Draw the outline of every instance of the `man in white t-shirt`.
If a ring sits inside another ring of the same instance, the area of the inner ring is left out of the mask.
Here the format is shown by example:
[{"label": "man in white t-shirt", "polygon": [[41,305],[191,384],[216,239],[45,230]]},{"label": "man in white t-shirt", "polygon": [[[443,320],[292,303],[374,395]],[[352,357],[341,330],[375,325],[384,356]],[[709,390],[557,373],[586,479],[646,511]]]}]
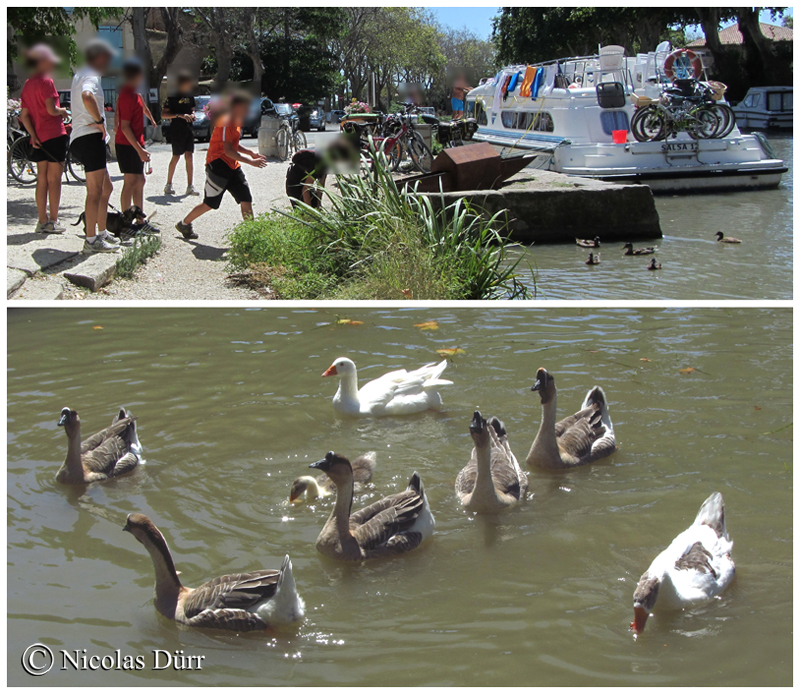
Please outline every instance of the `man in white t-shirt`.
[{"label": "man in white t-shirt", "polygon": [[86,64],[76,72],[71,86],[72,131],[70,139],[71,154],[84,166],[86,182],[85,221],[86,238],[82,253],[87,254],[102,252],[116,252],[119,248],[119,241],[106,232],[106,220],[109,200],[114,190],[106,166],[106,143],[108,139],[104,114],[104,96],[101,82],[102,76],[107,71],[116,52],[108,43],[100,39],[89,41],[84,50]]}]

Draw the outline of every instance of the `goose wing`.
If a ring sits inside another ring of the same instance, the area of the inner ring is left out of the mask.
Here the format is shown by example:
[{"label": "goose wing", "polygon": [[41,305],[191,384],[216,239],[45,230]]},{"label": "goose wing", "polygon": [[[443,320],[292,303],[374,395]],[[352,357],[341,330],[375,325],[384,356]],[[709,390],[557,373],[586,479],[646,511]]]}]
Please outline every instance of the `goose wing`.
[{"label": "goose wing", "polygon": [[[218,612],[223,611],[245,611],[275,595],[280,574],[280,570],[260,570],[252,572],[226,575],[215,578],[192,591],[183,603],[184,613],[188,619],[197,617],[206,611]],[[221,615],[217,615],[215,619],[219,620]]]},{"label": "goose wing", "polygon": [[90,472],[99,473],[104,473],[110,476],[122,474],[122,470],[116,472],[116,466],[121,462],[123,470],[128,471],[137,465],[138,461],[135,455],[129,453],[129,443],[119,436],[112,436],[95,448],[82,456],[81,460],[85,469]]},{"label": "goose wing", "polygon": [[136,419],[121,410],[110,426],[94,434],[82,441],[81,450],[82,455],[94,450],[110,438],[115,437],[125,438],[129,428]]},{"label": "goose wing", "polygon": [[471,493],[474,489],[477,477],[477,456],[475,448],[473,448],[470,460],[465,467],[460,470],[456,478],[455,485],[455,491],[458,497],[463,497]]},{"label": "goose wing", "polygon": [[450,384],[452,382],[438,378],[447,366],[446,360],[438,364],[431,363],[414,371],[409,372],[403,369],[388,373],[379,378],[365,384],[359,391],[359,399],[362,403],[367,402],[374,404],[386,404],[395,398],[407,397],[421,394],[427,388]]},{"label": "goose wing", "polygon": [[563,452],[586,463],[611,455],[616,449],[613,433],[603,421],[601,406],[596,402],[556,424],[556,434],[559,446]]},{"label": "goose wing", "polygon": [[363,484],[371,481],[374,469],[376,465],[376,451],[370,451],[354,459],[351,464],[353,474],[354,482]]},{"label": "goose wing", "polygon": [[365,550],[374,549],[384,544],[395,535],[411,528],[423,509],[424,503],[424,496],[414,489],[408,489],[404,491],[385,498],[352,514],[350,518],[351,531],[361,548]]}]

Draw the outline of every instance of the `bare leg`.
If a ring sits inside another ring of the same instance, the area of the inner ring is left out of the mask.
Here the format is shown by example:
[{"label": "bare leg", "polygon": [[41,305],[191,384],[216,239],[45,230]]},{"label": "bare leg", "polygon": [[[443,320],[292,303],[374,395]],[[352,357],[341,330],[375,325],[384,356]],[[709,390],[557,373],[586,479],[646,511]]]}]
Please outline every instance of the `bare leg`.
[{"label": "bare leg", "polygon": [[102,190],[100,200],[98,204],[97,223],[98,232],[106,230],[106,225],[108,208],[108,204],[113,191],[113,185],[106,168],[100,171],[102,178]]},{"label": "bare leg", "polygon": [[107,175],[105,168],[98,171],[86,172],[86,194],[85,211],[86,237],[90,240],[95,237],[98,218],[98,212],[103,195],[103,187],[105,178]]},{"label": "bare leg", "polygon": [[178,162],[180,158],[180,155],[173,155],[168,165],[168,174],[167,185],[171,185]]},{"label": "bare leg", "polygon": [[48,182],[49,210],[49,220],[55,223],[58,222],[60,203],[62,179],[65,164],[61,163],[51,162],[48,166],[47,178]]},{"label": "bare leg", "polygon": [[184,156],[185,156],[185,161],[187,177],[187,186],[193,186],[193,153],[187,151]]},{"label": "bare leg", "polygon": [[253,212],[252,203],[246,202],[241,202],[241,210],[243,220],[253,219]]},{"label": "bare leg", "polygon": [[47,212],[48,185],[49,183],[49,162],[43,161],[37,163],[37,178],[35,196],[39,224],[43,224],[48,221]]},{"label": "bare leg", "polygon": [[127,210],[131,207],[138,174],[124,174],[123,185],[120,196],[120,210],[123,211]]},{"label": "bare leg", "polygon": [[213,208],[204,203],[200,203],[192,209],[192,211],[184,218],[183,223],[186,224],[191,224],[195,220]]},{"label": "bare leg", "polygon": [[138,206],[140,209],[144,210],[143,192],[145,184],[145,178],[144,174],[137,174],[134,184],[132,198],[133,204]]}]

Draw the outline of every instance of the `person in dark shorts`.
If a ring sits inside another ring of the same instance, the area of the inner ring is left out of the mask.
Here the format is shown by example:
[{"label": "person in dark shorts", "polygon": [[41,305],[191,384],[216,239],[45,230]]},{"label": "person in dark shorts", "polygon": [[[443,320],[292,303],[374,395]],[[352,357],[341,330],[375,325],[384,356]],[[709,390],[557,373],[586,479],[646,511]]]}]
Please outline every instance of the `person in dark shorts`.
[{"label": "person in dark shorts", "polygon": [[293,206],[296,206],[298,202],[302,202],[314,208],[318,208],[322,201],[322,188],[325,184],[326,177],[330,169],[345,164],[356,164],[358,160],[358,153],[350,141],[343,137],[336,139],[325,151],[318,151],[310,149],[300,150],[294,155],[286,176],[286,192]]},{"label": "person in dark shorts", "polygon": [[178,77],[178,90],[175,95],[167,97],[162,108],[162,119],[171,121],[169,132],[172,151],[172,157],[168,166],[168,179],[164,189],[164,195],[176,195],[172,183],[176,167],[182,155],[185,159],[187,180],[186,196],[193,196],[200,195],[193,187],[193,167],[194,137],[192,127],[195,117],[194,113],[196,102],[194,95],[194,81],[189,73],[181,73]]},{"label": "person in dark shorts", "polygon": [[[33,73],[22,88],[20,120],[30,135],[31,147],[30,159],[37,163],[36,200],[38,219],[35,231],[42,233],[63,233],[66,229],[58,224],[58,220],[61,192],[61,180],[69,140],[63,120],[69,112],[60,106],[59,97],[51,75],[60,60],[49,46],[39,43],[28,51],[27,63]],[[47,209],[49,201],[49,216]]]},{"label": "person in dark shorts", "polygon": [[103,74],[108,72],[116,51],[108,42],[98,38],[88,42],[85,48],[85,65],[75,73],[71,89],[72,131],[70,137],[71,154],[84,166],[86,181],[85,221],[86,237],[82,253],[87,254],[102,252],[114,252],[119,250],[119,241],[106,232],[108,206],[113,188],[106,166],[106,143],[108,138],[104,113],[104,94],[101,81]]},{"label": "person in dark shorts", "polygon": [[144,164],[150,161],[150,154],[145,150],[144,125],[145,115],[154,126],[155,122],[149,109],[144,103],[138,91],[141,85],[143,74],[143,67],[138,59],[133,58],[125,61],[122,67],[123,85],[117,99],[115,145],[117,159],[120,171],[125,176],[120,197],[120,209],[124,211],[135,205],[144,210],[143,190],[145,185]]},{"label": "person in dark shorts", "polygon": [[242,162],[263,169],[267,164],[266,157],[240,146],[241,128],[250,106],[251,98],[246,92],[237,92],[232,95],[227,113],[220,116],[214,128],[206,159],[206,178],[203,202],[199,204],[181,221],[176,224],[177,230],[187,239],[199,238],[192,228],[193,221],[212,209],[218,209],[226,191],[230,193],[236,202],[240,204],[243,219],[251,219],[253,216],[251,192],[241,167]]}]

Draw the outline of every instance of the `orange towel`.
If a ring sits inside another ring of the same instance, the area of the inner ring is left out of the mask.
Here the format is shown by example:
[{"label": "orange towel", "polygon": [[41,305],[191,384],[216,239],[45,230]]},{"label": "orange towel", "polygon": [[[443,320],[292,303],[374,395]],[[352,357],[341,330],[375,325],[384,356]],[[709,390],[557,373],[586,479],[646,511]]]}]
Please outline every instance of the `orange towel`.
[{"label": "orange towel", "polygon": [[527,97],[531,96],[531,87],[537,71],[535,67],[528,66],[526,69],[525,74],[520,90],[520,97]]}]

